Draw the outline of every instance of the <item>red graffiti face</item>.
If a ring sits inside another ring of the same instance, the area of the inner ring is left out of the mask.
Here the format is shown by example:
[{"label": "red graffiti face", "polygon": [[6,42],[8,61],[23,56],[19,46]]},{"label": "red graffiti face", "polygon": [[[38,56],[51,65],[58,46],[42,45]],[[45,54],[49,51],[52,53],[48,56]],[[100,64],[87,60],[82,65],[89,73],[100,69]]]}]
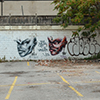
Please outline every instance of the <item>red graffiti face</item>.
[{"label": "red graffiti face", "polygon": [[58,54],[62,51],[63,47],[64,49],[67,43],[66,37],[62,38],[64,39],[60,39],[58,38],[53,40],[52,36],[51,38],[48,38],[49,44],[49,50],[51,54],[52,55],[56,55]]}]

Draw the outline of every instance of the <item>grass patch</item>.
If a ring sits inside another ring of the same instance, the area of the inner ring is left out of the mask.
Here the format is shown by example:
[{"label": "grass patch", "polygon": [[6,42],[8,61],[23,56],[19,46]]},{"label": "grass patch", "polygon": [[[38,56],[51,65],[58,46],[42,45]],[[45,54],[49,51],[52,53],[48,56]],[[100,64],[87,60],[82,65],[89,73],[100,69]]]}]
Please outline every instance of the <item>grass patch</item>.
[{"label": "grass patch", "polygon": [[93,60],[100,59],[100,51],[99,53],[91,56],[92,57],[84,58],[86,60]]}]

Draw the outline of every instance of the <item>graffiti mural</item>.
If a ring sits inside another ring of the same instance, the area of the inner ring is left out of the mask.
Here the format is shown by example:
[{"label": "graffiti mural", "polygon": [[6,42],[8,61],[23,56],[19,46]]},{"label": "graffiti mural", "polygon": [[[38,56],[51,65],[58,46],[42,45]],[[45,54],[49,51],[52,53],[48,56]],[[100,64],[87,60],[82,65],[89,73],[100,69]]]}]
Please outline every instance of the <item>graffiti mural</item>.
[{"label": "graffiti mural", "polygon": [[75,38],[71,38],[67,45],[67,47],[68,51],[71,56],[77,56],[82,55],[87,56],[89,53],[91,55],[96,54],[100,52],[100,44],[98,44],[96,40],[94,39],[96,38],[87,38],[81,37],[83,38],[77,37],[73,37]]},{"label": "graffiti mural", "polygon": [[[55,38],[54,40],[52,36],[48,37],[47,36],[48,44],[47,43],[45,40],[39,40],[38,44],[37,44],[37,40],[36,37],[30,38],[32,39],[28,38],[23,40],[19,39],[15,40],[17,44],[17,49],[20,56],[20,57],[24,57],[28,55],[29,55],[29,57],[29,58],[33,58],[31,59],[36,58],[37,60],[38,56],[42,56],[49,57],[50,55],[54,56],[62,53],[63,54],[59,56],[62,58],[66,58],[66,53],[68,53],[72,56],[77,56],[81,55],[86,56],[90,55],[97,54],[100,52],[100,45],[95,38],[91,38],[79,37],[74,37],[69,39],[69,40],[68,42],[66,36],[62,37],[64,38]],[[36,45],[38,46],[37,47],[38,53],[35,52],[35,49],[34,49]],[[65,49],[65,48],[67,44],[67,49]],[[48,45],[49,43],[49,47],[48,49]],[[32,54],[30,55],[28,54]],[[65,51],[66,50],[68,51]]]},{"label": "graffiti mural", "polygon": [[43,53],[41,54],[46,57],[49,56],[50,56],[48,52],[48,47],[46,42],[44,41],[46,40],[40,40],[40,42],[38,44],[38,51]]},{"label": "graffiti mural", "polygon": [[24,40],[23,41],[19,39],[14,41],[18,42],[17,43],[17,46],[18,52],[21,57],[24,57],[30,54],[31,54],[35,47],[37,43],[37,41],[36,37],[30,39],[28,38]]},{"label": "graffiti mural", "polygon": [[63,50],[64,50],[67,43],[67,40],[65,36],[63,39],[56,38],[58,39],[53,39],[53,37],[49,37],[51,38],[48,37],[49,44],[49,50],[51,54],[52,56],[53,54],[53,56],[58,54]]},{"label": "graffiti mural", "polygon": [[49,53],[41,53],[45,56],[50,56]]},{"label": "graffiti mural", "polygon": [[47,43],[43,40],[41,40],[38,45],[39,49],[37,50],[42,51],[47,51],[48,50],[47,47]]}]

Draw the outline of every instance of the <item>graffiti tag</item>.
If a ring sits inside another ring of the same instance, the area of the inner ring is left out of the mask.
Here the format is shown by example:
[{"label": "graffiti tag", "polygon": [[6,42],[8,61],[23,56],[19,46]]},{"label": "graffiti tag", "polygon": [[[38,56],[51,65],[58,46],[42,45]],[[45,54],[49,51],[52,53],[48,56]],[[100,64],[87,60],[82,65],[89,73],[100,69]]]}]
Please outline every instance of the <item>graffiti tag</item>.
[{"label": "graffiti tag", "polygon": [[47,51],[48,50],[47,47],[47,43],[43,40],[41,40],[38,45],[39,47],[39,49],[37,50],[42,51]]},{"label": "graffiti tag", "polygon": [[49,53],[43,53],[44,56],[50,56]]},{"label": "graffiti tag", "polygon": [[82,55],[87,56],[89,53],[91,55],[96,54],[100,52],[100,44],[98,44],[96,40],[94,39],[96,38],[87,38],[81,37],[83,38],[78,37],[74,37],[73,39],[72,37],[68,43],[67,47],[68,51],[71,56],[77,56]]}]

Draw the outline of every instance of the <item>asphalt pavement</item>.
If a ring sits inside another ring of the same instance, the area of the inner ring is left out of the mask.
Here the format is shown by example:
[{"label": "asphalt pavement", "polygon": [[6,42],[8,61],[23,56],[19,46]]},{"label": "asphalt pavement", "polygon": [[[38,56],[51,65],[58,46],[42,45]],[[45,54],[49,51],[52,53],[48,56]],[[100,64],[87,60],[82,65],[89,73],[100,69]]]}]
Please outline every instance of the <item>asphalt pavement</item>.
[{"label": "asphalt pavement", "polygon": [[78,68],[71,67],[73,68],[69,68],[55,67],[41,66],[36,63],[38,62],[30,61],[22,61],[20,62],[4,62],[0,63],[0,100],[6,100],[4,99],[13,100],[100,100],[100,64],[94,65],[85,65],[84,67],[84,64],[80,66],[81,65],[74,65]]}]

